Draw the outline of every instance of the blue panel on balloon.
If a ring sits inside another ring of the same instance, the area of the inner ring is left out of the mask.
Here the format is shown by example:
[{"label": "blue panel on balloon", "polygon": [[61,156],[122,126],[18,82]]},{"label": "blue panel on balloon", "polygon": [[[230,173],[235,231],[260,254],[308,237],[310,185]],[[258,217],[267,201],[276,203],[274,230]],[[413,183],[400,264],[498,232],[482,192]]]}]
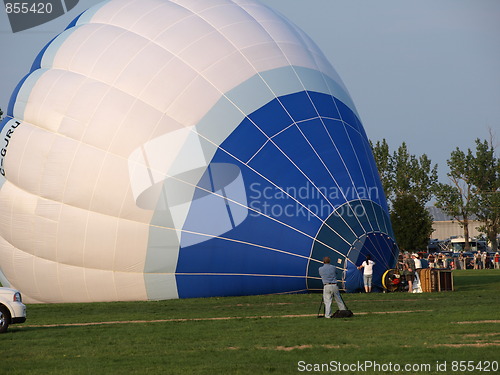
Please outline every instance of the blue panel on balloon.
[{"label": "blue panel on balloon", "polygon": [[[185,264],[179,261],[179,267],[189,266],[189,272],[194,274],[199,273],[232,274],[253,275],[251,274],[264,275],[278,275],[303,276],[303,268],[305,265],[306,259],[297,256],[291,252],[299,250],[300,243],[290,248],[288,253],[270,248],[259,247],[251,243],[247,244],[219,238],[214,239],[184,248],[186,259],[191,259]],[[259,230],[262,228],[255,228]]]},{"label": "blue panel on balloon", "polygon": [[[346,290],[351,291],[363,286],[355,264],[370,252],[377,264],[376,278],[389,264],[393,253],[383,250],[394,248],[393,240],[387,235],[389,219],[388,213],[378,202],[384,198],[370,196],[369,188],[373,188],[377,181],[367,140],[359,130],[356,115],[346,106],[329,95],[311,92],[301,92],[277,98],[249,115],[220,146],[200,182],[184,225],[176,273],[177,284],[180,297],[273,293],[322,289],[317,271],[324,256],[331,257]],[[337,106],[343,121],[338,120]]]},{"label": "blue panel on balloon", "polygon": [[[310,228],[308,221],[313,219],[318,225],[319,219],[315,216],[317,215],[316,208],[321,206],[321,204],[328,206],[328,202],[322,198],[317,189],[311,187],[311,182],[307,175],[295,165],[290,166],[291,160],[275,145],[269,142],[252,160],[249,164],[250,167],[261,174],[266,178],[266,184],[262,181],[256,183],[250,186],[255,190],[259,189],[263,194],[264,201],[262,201],[261,206],[267,204],[265,211],[270,216],[282,216],[279,207],[280,206],[289,211],[291,206],[293,211],[289,214],[285,212],[283,220],[292,223],[297,229],[311,231],[305,228]],[[330,210],[327,206],[325,210]]]},{"label": "blue panel on balloon", "polygon": [[297,122],[318,117],[318,113],[315,108],[314,104],[321,104],[319,103],[313,103],[310,98],[307,92],[299,92],[301,93],[292,94],[281,98],[281,101],[285,107],[287,111],[291,116],[295,122]]},{"label": "blue panel on balloon", "polygon": [[177,282],[179,286],[179,298],[213,297],[215,292],[221,296],[232,296],[247,295],[270,294],[298,292],[306,292],[306,286],[303,278],[295,278],[279,276],[273,277],[264,277],[255,275],[177,275]]},{"label": "blue panel on balloon", "polygon": [[[290,115],[285,109],[281,102],[276,99],[275,99],[257,111],[248,116],[249,120],[253,123],[255,127],[260,129],[269,137],[271,137],[278,133],[293,123],[293,120]],[[225,142],[233,138],[232,134]]]},{"label": "blue panel on balloon", "polygon": [[[223,149],[235,157],[243,162],[247,162],[268,140],[268,137],[259,130],[247,117],[234,131],[233,136],[225,140]],[[242,143],[240,139],[245,139],[246,141]]]},{"label": "blue panel on balloon", "polygon": [[308,92],[320,117],[331,119],[340,119],[340,116],[332,96],[321,94],[314,92]]},{"label": "blue panel on balloon", "polygon": [[350,126],[354,128],[359,131],[360,124],[356,116],[345,104],[338,100],[334,101],[336,102],[342,120]]}]

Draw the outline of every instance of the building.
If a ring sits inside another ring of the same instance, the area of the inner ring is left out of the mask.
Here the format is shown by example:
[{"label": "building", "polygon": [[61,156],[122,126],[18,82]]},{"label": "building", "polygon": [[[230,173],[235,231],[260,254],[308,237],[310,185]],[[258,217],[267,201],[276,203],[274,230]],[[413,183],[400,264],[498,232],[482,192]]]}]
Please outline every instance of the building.
[{"label": "building", "polygon": [[[427,209],[430,213],[433,219],[433,227],[434,231],[431,236],[435,239],[444,240],[450,238],[450,237],[463,236],[464,232],[462,227],[459,222],[448,215],[440,209],[436,207],[432,206],[431,207],[427,207]],[[480,236],[481,232],[476,229],[484,223],[478,220],[474,217],[469,222],[469,237],[474,238]]]}]

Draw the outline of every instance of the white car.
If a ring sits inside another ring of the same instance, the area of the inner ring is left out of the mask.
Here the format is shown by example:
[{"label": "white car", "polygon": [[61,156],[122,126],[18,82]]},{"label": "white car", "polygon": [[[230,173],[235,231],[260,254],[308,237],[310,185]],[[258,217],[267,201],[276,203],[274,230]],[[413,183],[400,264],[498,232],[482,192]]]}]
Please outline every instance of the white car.
[{"label": "white car", "polygon": [[22,302],[22,298],[20,292],[14,289],[2,287],[0,287],[0,333],[6,332],[10,324],[24,323],[26,320],[26,306]]}]

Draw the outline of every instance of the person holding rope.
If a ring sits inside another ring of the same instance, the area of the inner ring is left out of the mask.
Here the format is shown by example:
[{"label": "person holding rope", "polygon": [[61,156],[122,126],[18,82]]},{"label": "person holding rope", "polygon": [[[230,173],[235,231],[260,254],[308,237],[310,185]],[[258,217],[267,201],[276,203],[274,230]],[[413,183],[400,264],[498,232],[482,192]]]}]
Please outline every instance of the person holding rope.
[{"label": "person holding rope", "polygon": [[348,310],[342,299],[337,283],[336,272],[336,268],[329,263],[331,262],[330,257],[324,257],[323,260],[324,265],[319,268],[319,273],[321,277],[324,287],[323,288],[323,299],[325,307],[325,318],[332,318],[331,305],[334,297],[337,304],[339,310]]}]

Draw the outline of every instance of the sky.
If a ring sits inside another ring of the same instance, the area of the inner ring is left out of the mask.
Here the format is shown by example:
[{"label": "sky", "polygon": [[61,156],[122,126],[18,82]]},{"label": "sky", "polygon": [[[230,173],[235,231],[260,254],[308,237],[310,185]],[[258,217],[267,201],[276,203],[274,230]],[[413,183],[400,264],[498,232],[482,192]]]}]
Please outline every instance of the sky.
[{"label": "sky", "polygon": [[[474,139],[490,139],[490,132],[494,135],[500,154],[500,0],[260,0],[265,4],[280,12],[306,32],[318,45],[342,78],[355,104],[369,139],[375,142],[385,138],[393,152],[405,141],[411,153],[418,156],[425,154],[437,165],[441,182],[448,182],[446,160],[457,146],[461,149],[474,148]],[[32,29],[12,34],[5,11],[0,11],[0,106],[5,112],[12,92],[17,84],[26,74],[39,51],[85,9],[99,2],[95,0],[80,0],[77,6],[61,17]]]}]

